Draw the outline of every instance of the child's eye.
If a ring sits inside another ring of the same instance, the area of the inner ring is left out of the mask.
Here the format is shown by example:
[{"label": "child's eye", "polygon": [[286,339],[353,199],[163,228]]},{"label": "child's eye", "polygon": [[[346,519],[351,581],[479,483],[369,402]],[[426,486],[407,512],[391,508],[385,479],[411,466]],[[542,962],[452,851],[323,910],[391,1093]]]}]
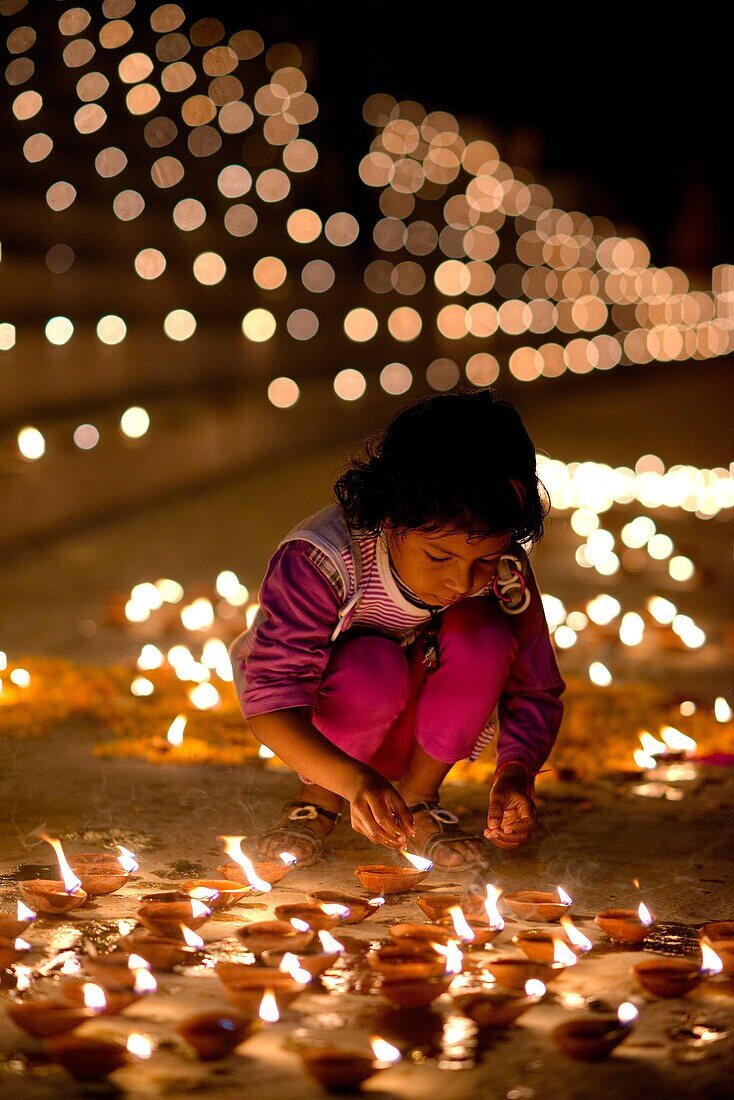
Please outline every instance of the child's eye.
[{"label": "child's eye", "polygon": [[426,551],[427,558],[433,562],[445,562],[449,560],[448,556],[441,557],[435,556]]}]

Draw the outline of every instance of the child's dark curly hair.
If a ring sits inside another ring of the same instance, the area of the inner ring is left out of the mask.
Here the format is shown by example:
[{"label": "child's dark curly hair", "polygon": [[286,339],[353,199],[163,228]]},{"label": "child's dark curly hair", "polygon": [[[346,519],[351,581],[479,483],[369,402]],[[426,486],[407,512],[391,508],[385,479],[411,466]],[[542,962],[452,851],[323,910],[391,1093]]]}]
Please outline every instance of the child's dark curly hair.
[{"label": "child's dark curly hair", "polygon": [[551,507],[547,492],[537,477],[535,449],[516,408],[489,388],[476,391],[462,390],[421,399],[398,413],[380,436],[366,442],[366,458],[354,459],[333,486],[350,527],[376,533],[387,520],[397,528],[465,531],[473,538],[512,531],[514,541],[536,543],[542,538],[544,521]]}]

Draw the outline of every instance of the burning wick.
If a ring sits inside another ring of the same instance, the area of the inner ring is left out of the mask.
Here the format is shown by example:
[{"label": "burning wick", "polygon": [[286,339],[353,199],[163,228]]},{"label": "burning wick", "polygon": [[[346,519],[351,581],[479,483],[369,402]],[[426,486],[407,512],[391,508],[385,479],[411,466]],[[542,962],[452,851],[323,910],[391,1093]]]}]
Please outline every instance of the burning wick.
[{"label": "burning wick", "polygon": [[369,899],[369,904],[373,906],[383,906],[386,902],[386,898],[379,896]]},{"label": "burning wick", "polygon": [[287,866],[294,866],[297,862],[297,857],[289,852],[280,852],[279,857],[283,863]]},{"label": "burning wick", "polygon": [[19,921],[35,921],[37,918],[37,914],[21,901],[19,900],[17,904],[17,917]]},{"label": "burning wick", "polygon": [[122,867],[123,871],[127,874],[132,874],[136,872],[139,866],[134,853],[121,845],[117,844],[117,848],[120,853],[118,860]]},{"label": "burning wick", "polygon": [[700,946],[702,955],[701,971],[706,974],[711,975],[720,973],[723,968],[723,962],[707,938],[703,938],[700,942]]},{"label": "burning wick", "polygon": [[275,757],[274,751],[264,744],[261,744],[258,753],[258,757],[265,760],[270,759]]},{"label": "burning wick", "polygon": [[565,915],[561,917],[560,922],[570,943],[580,951],[584,953],[592,949],[593,945],[591,940],[582,932],[576,927],[570,917]]},{"label": "burning wick", "polygon": [[128,1037],[127,1042],[127,1051],[133,1056],[142,1059],[146,1059],[151,1057],[153,1050],[152,1043],[149,1037],[133,1031]]},{"label": "burning wick", "polygon": [[134,992],[140,994],[147,994],[156,992],[158,988],[158,983],[148,969],[144,968],[135,969]]},{"label": "burning wick", "polygon": [[185,715],[178,715],[173,720],[166,734],[166,738],[170,746],[174,747],[182,745],[184,738],[184,733],[187,723],[187,719]]},{"label": "burning wick", "polygon": [[459,905],[449,907],[448,912],[451,917],[457,935],[465,942],[472,942],[475,938],[475,934],[471,927],[467,921],[462,909]]},{"label": "burning wick", "polygon": [[61,874],[64,885],[65,891],[70,894],[78,894],[82,892],[82,886],[81,881],[74,873],[66,860],[60,840],[48,837],[45,833],[40,833],[36,834],[43,840],[50,844],[55,851]]},{"label": "burning wick", "polygon": [[433,867],[433,862],[423,857],[411,853],[406,850],[401,850],[400,854],[404,856],[413,866],[416,869],[420,871],[430,871]]},{"label": "burning wick", "polygon": [[320,930],[317,934],[324,952],[329,953],[342,953],[345,949],[343,944],[341,943],[326,930]]},{"label": "burning wick", "polygon": [[187,946],[199,950],[204,947],[204,940],[191,929],[184,925],[179,925],[182,935],[182,936]]},{"label": "burning wick", "polygon": [[211,889],[203,887],[195,887],[188,891],[188,896],[193,899],[204,902],[209,901],[215,901],[219,896],[219,891],[215,889]]},{"label": "burning wick", "polygon": [[17,964],[14,968],[14,972],[16,976],[16,991],[22,992],[28,989],[31,983],[32,968],[22,964]]},{"label": "burning wick", "polygon": [[17,937],[14,942],[14,946],[15,950],[21,951],[26,950],[31,950],[32,945],[25,940],[21,937]]},{"label": "burning wick", "polygon": [[392,1065],[400,1061],[402,1057],[401,1053],[397,1048],[378,1036],[373,1036],[370,1040],[370,1042],[375,1059],[384,1066]]},{"label": "burning wick", "polygon": [[260,878],[255,871],[253,864],[241,849],[241,843],[245,836],[223,836],[219,839],[224,841],[226,854],[243,869],[246,878],[250,886],[264,893],[269,892],[272,888],[271,884]]},{"label": "burning wick", "polygon": [[697,742],[692,738],[672,726],[663,726],[660,731],[660,734],[666,747],[666,751],[679,752],[691,757],[697,751]]},{"label": "burning wick", "polygon": [[66,959],[60,969],[60,974],[67,975],[71,975],[79,973],[82,968],[80,962],[75,958],[71,957]]},{"label": "burning wick", "polygon": [[450,940],[446,946],[434,942],[430,945],[438,953],[444,955],[446,960],[445,967],[445,973],[457,975],[461,973],[463,968],[463,954],[460,949],[458,941]]},{"label": "burning wick", "polygon": [[290,923],[296,931],[305,932],[309,931],[311,927],[308,923],[299,918],[291,918]]},{"label": "burning wick", "polygon": [[502,930],[505,924],[504,920],[499,913],[497,905],[503,893],[502,889],[498,888],[491,884],[486,884],[486,898],[484,905],[488,920],[491,928]]},{"label": "burning wick", "polygon": [[96,1012],[103,1012],[107,1005],[107,1001],[105,991],[101,986],[91,983],[85,983],[83,987],[83,995],[84,1003],[86,1008]]},{"label": "burning wick", "polygon": [[267,989],[264,993],[259,1008],[259,1016],[262,1021],[266,1023],[275,1023],[279,1021],[280,1017],[276,999],[272,990]]},{"label": "burning wick", "polygon": [[211,909],[201,901],[195,898],[191,898],[191,913],[194,918],[205,917],[211,916]]},{"label": "burning wick", "polygon": [[553,937],[553,960],[554,964],[566,966],[572,966],[576,964],[578,960],[575,954],[564,941],[557,937]]},{"label": "burning wick", "polygon": [[654,919],[649,910],[643,902],[641,902],[638,907],[638,915],[640,922],[648,926],[654,924]]},{"label": "burning wick", "polygon": [[560,903],[569,906],[573,904],[573,900],[560,885],[556,887]]},{"label": "burning wick", "polygon": [[135,971],[139,969],[150,969],[150,963],[139,955],[134,953],[129,956],[127,965],[129,969]]},{"label": "burning wick", "polygon": [[538,979],[529,979],[525,984],[525,994],[529,996],[542,998],[546,992],[546,987],[544,983]]},{"label": "burning wick", "polygon": [[618,1006],[617,1015],[620,1025],[625,1026],[629,1026],[635,1021],[639,1014],[637,1008],[630,1002],[624,1002]]},{"label": "burning wick", "polygon": [[337,903],[326,903],[319,906],[325,914],[331,916],[338,916],[342,918],[349,916],[351,911],[347,906]]},{"label": "burning wick", "polygon": [[312,978],[310,972],[301,967],[299,960],[295,954],[286,951],[279,966],[279,970],[289,975],[300,984],[305,985],[311,982]]}]

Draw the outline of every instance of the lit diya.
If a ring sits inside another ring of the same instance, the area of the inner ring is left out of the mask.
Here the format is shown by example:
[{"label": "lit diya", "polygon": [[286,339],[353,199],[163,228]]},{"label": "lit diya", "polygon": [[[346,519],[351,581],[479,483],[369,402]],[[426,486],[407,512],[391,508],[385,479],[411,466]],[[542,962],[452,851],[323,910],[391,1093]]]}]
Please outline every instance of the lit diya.
[{"label": "lit diya", "polygon": [[[514,990],[524,990],[527,982],[532,979],[539,980],[546,985],[557,978],[565,968],[564,963],[544,963],[518,956],[503,956],[483,962],[484,967],[499,985]],[[571,954],[574,964],[576,960],[575,955]]]},{"label": "lit diya", "polygon": [[541,1001],[546,991],[544,983],[537,979],[529,979],[521,990],[494,987],[477,989],[460,990],[452,994],[453,999],[462,1012],[482,1028],[505,1028],[509,1026],[532,1007]]},{"label": "lit diya", "polygon": [[719,970],[723,969],[726,974],[730,976],[734,976],[734,938],[729,939],[718,939],[714,940],[712,946],[714,951],[720,960],[720,964]]},{"label": "lit diya", "polygon": [[688,960],[677,958],[646,960],[633,966],[633,974],[640,985],[647,991],[658,997],[682,997],[698,986],[704,977],[699,965]]},{"label": "lit diya", "polygon": [[91,954],[83,957],[81,961],[84,970],[104,986],[115,986],[129,988],[134,988],[137,980],[136,970],[149,968],[149,962],[140,955],[123,951],[119,949],[106,954]]},{"label": "lit diya", "polygon": [[564,930],[564,935],[554,932],[538,929],[532,929],[518,933],[512,938],[512,942],[530,959],[542,962],[564,961],[557,957],[556,942],[560,940],[571,952],[578,957],[592,949],[593,945],[591,940],[575,926],[569,917],[565,916],[560,919]]},{"label": "lit diya", "polygon": [[422,979],[442,976],[445,972],[444,960],[438,952],[427,944],[424,949],[421,945],[410,947],[404,943],[397,943],[372,950],[366,956],[369,967],[382,975],[386,980]]},{"label": "lit diya", "polygon": [[66,1002],[73,1005],[83,1005],[94,1010],[101,1015],[116,1015],[140,999],[143,995],[156,992],[158,987],[157,983],[145,964],[133,972],[133,985],[118,985],[109,983],[104,986],[89,982],[84,978],[62,974],[58,991]]},{"label": "lit diya", "polygon": [[270,891],[273,884],[279,881],[292,870],[296,863],[296,857],[286,852],[281,853],[278,860],[254,863],[241,851],[242,836],[223,836],[225,852],[234,863],[219,866],[217,871],[227,879],[248,885],[251,889],[266,893]]},{"label": "lit diya", "polygon": [[435,924],[422,924],[407,922],[403,922],[390,926],[389,931],[391,938],[400,942],[406,940],[417,941],[428,944],[437,943],[444,945],[456,938],[456,933],[446,927]]},{"label": "lit diya", "polygon": [[502,894],[501,890],[489,884],[486,889],[487,895],[484,907],[484,919],[480,919],[478,915],[468,921],[460,906],[451,906],[446,917],[441,918],[440,923],[443,927],[452,928],[456,936],[469,948],[483,948],[494,940],[504,928],[504,921],[497,909],[497,903]]},{"label": "lit diya", "polygon": [[32,949],[32,945],[19,936],[14,939],[0,937],[0,970],[5,969],[20,961]]},{"label": "lit diya", "polygon": [[12,1002],[7,1004],[7,1014],[14,1024],[32,1037],[42,1039],[72,1031],[82,1024],[98,1015],[98,1010],[84,1005],[72,1006],[59,1000],[44,997],[33,1000]]},{"label": "lit diya", "polygon": [[57,1062],[74,1078],[81,1081],[92,1081],[104,1078],[130,1061],[130,1056],[126,1046],[107,1040],[84,1037],[64,1036],[50,1040],[50,1052],[53,1058]]},{"label": "lit diya", "polygon": [[41,834],[37,834],[54,848],[59,865],[62,881],[38,879],[21,881],[18,888],[27,903],[36,911],[52,916],[61,916],[80,907],[86,902],[88,895],[82,888],[80,879],[74,874],[65,857],[60,840]]},{"label": "lit diya", "polygon": [[360,1085],[380,1071],[389,1068],[401,1059],[400,1051],[382,1039],[376,1037],[371,1040],[373,1054],[370,1056],[360,1051],[330,1047],[318,1047],[308,1048],[299,1052],[305,1068],[311,1077],[328,1090],[339,1091],[357,1089]]},{"label": "lit diya", "polygon": [[608,909],[600,911],[595,918],[595,922],[607,936],[616,942],[626,944],[635,944],[641,942],[654,926],[655,922],[653,917],[645,904],[641,902],[636,911],[632,909]]},{"label": "lit diya", "polygon": [[514,915],[528,921],[537,920],[548,922],[555,922],[571,908],[572,898],[564,891],[562,887],[558,886],[555,893],[544,891],[526,890],[504,895],[504,902]]},{"label": "lit diya", "polygon": [[297,956],[291,952],[277,951],[264,951],[261,955],[261,960],[267,967],[276,967],[287,972],[291,971],[293,967],[293,960],[313,977],[317,977],[333,966],[345,949],[343,944],[332,936],[328,930],[319,930],[318,935],[320,947],[316,949],[313,943],[306,949],[299,952]]},{"label": "lit diya", "polygon": [[630,1034],[638,1015],[637,1009],[629,1002],[625,1002],[619,1006],[617,1015],[579,1017],[560,1024],[551,1031],[552,1038],[561,1051],[570,1057],[580,1061],[597,1062],[606,1059],[616,1047]]},{"label": "lit diya", "polygon": [[315,931],[333,929],[340,921],[343,913],[348,912],[348,908],[338,903],[328,904],[324,906],[301,903],[289,903],[276,906],[274,912],[276,919],[286,922],[296,919],[307,924]]},{"label": "lit diya", "polygon": [[212,1061],[224,1058],[231,1053],[259,1027],[258,1018],[234,1012],[208,1012],[185,1018],[177,1027],[176,1031],[193,1049],[201,1061]]},{"label": "lit diya", "polygon": [[308,986],[312,980],[312,975],[300,966],[298,958],[291,954],[284,959],[283,964],[284,969],[276,969],[265,966],[244,966],[237,972],[216,968],[217,973],[224,986],[227,999],[238,1008],[248,1013],[256,1013],[266,994],[273,996],[279,1004],[285,1007],[298,997]]},{"label": "lit diya", "polygon": [[141,924],[156,935],[171,939],[180,938],[182,925],[195,931],[211,917],[212,911],[206,904],[193,898],[183,901],[147,902],[138,908],[137,917]]},{"label": "lit diya", "polygon": [[259,955],[266,950],[280,950],[296,952],[307,948],[314,938],[315,932],[308,924],[294,917],[291,921],[278,920],[250,922],[234,931],[237,937],[254,955]]},{"label": "lit diya", "polygon": [[347,909],[346,913],[341,914],[341,923],[346,924],[359,923],[379,911],[385,903],[385,899],[381,897],[366,898],[329,890],[320,890],[309,893],[307,896],[310,903],[319,906],[338,905]]},{"label": "lit diya", "polygon": [[412,889],[427,876],[433,867],[433,863],[427,859],[404,851],[400,853],[413,865],[409,868],[396,866],[372,865],[358,867],[355,871],[356,876],[362,886],[373,893],[381,896],[406,892]]},{"label": "lit diya", "polygon": [[214,911],[224,910],[236,904],[250,892],[249,887],[239,888],[231,879],[199,879],[187,880],[181,883],[179,888],[182,893],[193,899],[200,901]]},{"label": "lit diya", "polygon": [[139,868],[134,853],[118,844],[119,856],[102,853],[86,853],[72,857],[69,862],[72,870],[79,878],[83,890],[90,896],[104,896],[114,893],[127,883],[132,875]]},{"label": "lit diya", "polygon": [[7,913],[0,913],[0,937],[4,940],[13,940],[22,935],[27,929],[37,918],[36,912],[26,906],[22,901],[18,901],[17,906],[17,916]]},{"label": "lit diya", "polygon": [[458,906],[471,918],[484,912],[484,899],[479,895],[450,893],[446,892],[437,892],[422,895],[416,900],[419,906],[430,920],[434,922],[448,916],[450,908]]},{"label": "lit diya", "polygon": [[180,939],[170,938],[150,932],[137,931],[128,936],[122,937],[120,941],[121,946],[139,955],[155,969],[166,971],[172,970],[175,966],[193,961],[204,946],[204,940],[186,926],[180,926]]}]

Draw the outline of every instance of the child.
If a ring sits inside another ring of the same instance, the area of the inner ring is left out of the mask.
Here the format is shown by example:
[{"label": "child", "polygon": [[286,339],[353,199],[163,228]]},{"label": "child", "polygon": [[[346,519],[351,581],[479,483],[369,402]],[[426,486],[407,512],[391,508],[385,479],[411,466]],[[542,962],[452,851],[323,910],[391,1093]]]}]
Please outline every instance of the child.
[{"label": "child", "polygon": [[558,670],[536,582],[522,544],[540,540],[549,504],[536,475],[536,452],[516,410],[488,389],[427,397],[398,413],[380,438],[367,444],[365,458],[351,463],[335,484],[337,501],[298,525],[280,544],[270,561],[259,595],[260,610],[251,628],[234,641],[230,649],[239,701],[254,735],[301,776],[300,796],[260,838],[261,859],[289,850],[304,864],[318,858],[347,798],[353,827],[373,841],[396,849],[411,848],[442,866],[460,868],[487,858],[484,842],[461,831],[457,817],[439,805],[440,785],[455,761],[476,758],[494,734],[492,715],[498,707],[500,731],[485,837],[501,848],[514,848],[526,839],[536,819],[533,783],[554,742],[561,719],[564,684]]}]

